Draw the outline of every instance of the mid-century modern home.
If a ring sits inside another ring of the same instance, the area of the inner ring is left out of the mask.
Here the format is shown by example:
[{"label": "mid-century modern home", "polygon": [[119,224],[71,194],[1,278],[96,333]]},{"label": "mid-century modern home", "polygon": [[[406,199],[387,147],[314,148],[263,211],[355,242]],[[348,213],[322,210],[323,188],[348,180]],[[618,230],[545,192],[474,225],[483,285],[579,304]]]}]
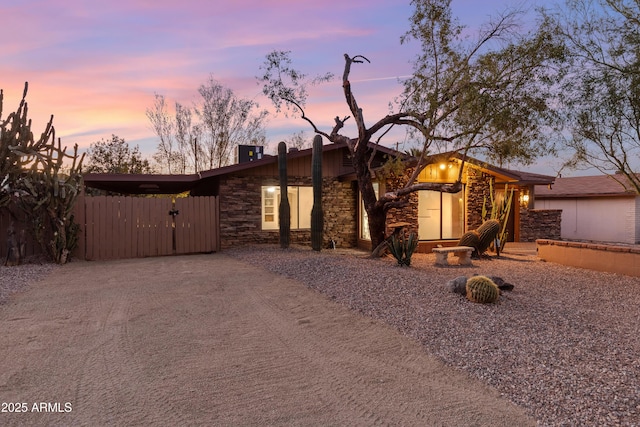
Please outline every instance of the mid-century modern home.
[{"label": "mid-century modern home", "polygon": [[[455,245],[464,232],[477,228],[481,224],[483,203],[489,200],[490,182],[499,199],[504,197],[505,188],[514,191],[509,226],[509,241],[534,241],[538,238],[560,238],[560,210],[536,210],[535,188],[554,184],[554,177],[499,168],[468,157],[464,164],[462,176],[463,189],[457,195],[432,191],[420,191],[415,194],[410,205],[401,211],[390,212],[387,223],[405,222],[410,224],[407,228],[418,233],[422,250],[428,250],[438,244]],[[248,243],[277,243],[279,238],[278,207],[280,195],[277,156],[263,155],[244,162],[190,175],[142,175],[86,174],[85,186],[125,194],[176,193],[189,192],[189,196],[217,196],[219,203],[219,239],[221,248]],[[343,144],[328,144],[323,147],[323,181],[324,241],[326,247],[370,247],[366,216],[360,199],[349,149]],[[310,214],[313,200],[311,182],[311,149],[289,151],[287,155],[288,195],[291,207],[291,242],[310,242]],[[423,182],[456,182],[462,160],[459,155],[452,154],[437,164],[432,164],[421,172],[418,181]],[[378,145],[373,167],[380,167],[389,156],[396,156],[401,153]],[[375,183],[377,191],[384,192],[394,187],[393,179]]]},{"label": "mid-century modern home", "polygon": [[552,186],[535,186],[537,206],[546,209],[562,210],[562,224],[561,237],[565,240],[572,240],[636,244],[640,244],[640,196],[628,184],[625,188],[626,177],[619,175],[613,176],[604,175],[557,178]]}]

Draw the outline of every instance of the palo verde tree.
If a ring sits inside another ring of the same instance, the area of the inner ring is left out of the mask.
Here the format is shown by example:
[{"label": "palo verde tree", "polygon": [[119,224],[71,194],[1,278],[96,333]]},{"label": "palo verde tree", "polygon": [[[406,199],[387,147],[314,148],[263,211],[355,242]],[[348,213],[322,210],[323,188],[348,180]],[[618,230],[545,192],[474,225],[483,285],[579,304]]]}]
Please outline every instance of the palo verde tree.
[{"label": "palo verde tree", "polygon": [[[463,27],[451,17],[450,0],[413,0],[414,12],[410,20],[410,29],[401,39],[402,43],[417,41],[422,49],[414,63],[414,74],[404,82],[404,91],[392,107],[394,111],[372,123],[367,122],[350,82],[353,66],[371,62],[366,57],[346,54],[341,83],[349,115],[336,116],[332,130],[321,130],[305,113],[306,92],[305,75],[293,69],[287,52],[273,52],[268,55],[262,69],[263,93],[269,97],[278,109],[285,105],[292,106],[316,133],[335,143],[345,143],[351,153],[359,188],[368,217],[373,249],[384,243],[386,215],[389,209],[406,207],[410,194],[421,189],[455,193],[461,190],[461,175],[455,183],[417,183],[417,177],[424,167],[438,158],[438,154],[453,150],[465,153],[480,151],[488,157],[503,161],[516,160],[526,162],[547,150],[542,134],[555,119],[548,102],[552,98],[550,91],[557,70],[552,64],[563,59],[562,47],[556,45],[547,22],[541,21],[534,31],[522,34],[516,24],[517,12],[507,13],[485,25],[476,39],[463,38]],[[373,185],[377,172],[371,168],[371,159],[386,133],[394,126],[401,126],[421,139],[422,147],[404,187],[391,189],[377,197]],[[342,133],[346,121],[353,118],[358,134],[350,137]]]},{"label": "palo verde tree", "polygon": [[565,142],[573,156],[565,165],[573,168],[590,167],[610,175],[628,189],[640,194],[640,112],[640,3],[636,0],[571,0],[565,2],[564,7],[554,12],[547,12],[557,25],[558,32],[566,44],[571,61],[562,91],[570,135]]}]

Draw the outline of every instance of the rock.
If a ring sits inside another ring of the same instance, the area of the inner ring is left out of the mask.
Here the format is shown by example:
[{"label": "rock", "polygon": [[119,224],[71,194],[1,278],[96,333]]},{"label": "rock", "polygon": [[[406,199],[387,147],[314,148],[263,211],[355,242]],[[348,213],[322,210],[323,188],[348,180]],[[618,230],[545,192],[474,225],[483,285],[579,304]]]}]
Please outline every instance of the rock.
[{"label": "rock", "polygon": [[511,284],[506,282],[501,278],[497,276],[485,276],[491,279],[498,287],[501,291],[510,291],[514,289],[514,285]]},{"label": "rock", "polygon": [[450,292],[461,294],[461,295],[466,296],[466,285],[467,279],[465,276],[461,276],[447,282],[447,288],[448,288]]}]

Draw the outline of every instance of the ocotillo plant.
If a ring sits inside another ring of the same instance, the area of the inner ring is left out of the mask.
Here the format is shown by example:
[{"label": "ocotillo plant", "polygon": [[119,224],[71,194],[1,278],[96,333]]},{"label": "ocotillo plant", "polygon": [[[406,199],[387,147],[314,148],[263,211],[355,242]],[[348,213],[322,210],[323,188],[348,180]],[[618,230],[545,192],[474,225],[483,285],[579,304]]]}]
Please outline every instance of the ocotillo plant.
[{"label": "ocotillo plant", "polygon": [[280,243],[281,248],[288,248],[290,243],[290,206],[288,198],[288,188],[287,165],[286,154],[287,150],[285,142],[280,142],[278,146],[278,162],[280,185],[279,223]]},{"label": "ocotillo plant", "polygon": [[323,219],[322,196],[322,136],[316,135],[313,140],[312,155],[312,174],[313,196],[313,206],[311,214],[311,239],[312,249],[316,251],[320,251],[322,246],[323,234]]}]

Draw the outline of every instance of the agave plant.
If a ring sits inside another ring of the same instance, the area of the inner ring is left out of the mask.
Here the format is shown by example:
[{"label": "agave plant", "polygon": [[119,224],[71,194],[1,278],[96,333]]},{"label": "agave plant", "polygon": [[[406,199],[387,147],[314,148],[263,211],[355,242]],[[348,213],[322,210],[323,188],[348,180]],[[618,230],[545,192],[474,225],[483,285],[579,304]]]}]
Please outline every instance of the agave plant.
[{"label": "agave plant", "polygon": [[397,235],[393,234],[387,244],[390,251],[397,261],[400,266],[410,266],[412,256],[418,245],[418,238],[417,233],[413,232],[409,234],[408,238],[405,238],[404,234]]}]

